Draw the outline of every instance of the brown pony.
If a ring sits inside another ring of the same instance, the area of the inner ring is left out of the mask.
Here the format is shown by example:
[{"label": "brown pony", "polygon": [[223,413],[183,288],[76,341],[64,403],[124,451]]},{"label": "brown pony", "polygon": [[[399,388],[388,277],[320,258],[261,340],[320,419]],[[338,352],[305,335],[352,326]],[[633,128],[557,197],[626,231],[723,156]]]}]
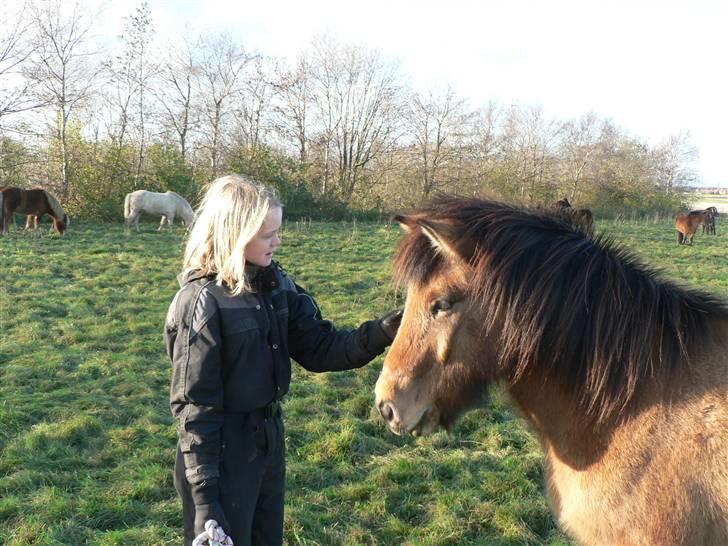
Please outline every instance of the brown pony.
[{"label": "brown pony", "polygon": [[573,218],[572,223],[576,223],[581,229],[587,233],[591,232],[593,228],[593,215],[590,209],[584,208],[574,209],[566,197],[565,197],[554,203],[553,207],[558,210],[562,214],[570,214]]},{"label": "brown pony", "polygon": [[26,230],[33,221],[36,229],[41,218],[45,213],[52,217],[54,229],[62,235],[68,227],[69,220],[63,209],[54,196],[45,190],[38,188],[27,190],[14,187],[5,187],[0,190],[3,197],[0,212],[0,235],[7,235],[8,225],[13,219],[15,213],[25,214],[29,216],[26,221]]},{"label": "brown pony", "polygon": [[592,238],[555,215],[535,213],[500,203],[443,196],[411,215],[396,217],[407,231],[394,256],[394,278],[408,288],[403,320],[376,385],[376,405],[392,433],[420,435],[442,426],[448,429],[465,410],[484,404],[489,384],[501,381],[539,439],[546,458],[547,488],[553,511],[563,529],[581,544],[728,545],[728,306],[709,295],[662,281],[624,249],[602,237]]},{"label": "brown pony", "polygon": [[678,244],[685,244],[689,238],[690,244],[693,245],[694,235],[701,224],[704,232],[707,225],[710,229],[710,225],[714,222],[712,213],[707,210],[699,210],[686,213],[681,213],[676,217],[675,224],[675,228],[677,231],[677,240]]}]

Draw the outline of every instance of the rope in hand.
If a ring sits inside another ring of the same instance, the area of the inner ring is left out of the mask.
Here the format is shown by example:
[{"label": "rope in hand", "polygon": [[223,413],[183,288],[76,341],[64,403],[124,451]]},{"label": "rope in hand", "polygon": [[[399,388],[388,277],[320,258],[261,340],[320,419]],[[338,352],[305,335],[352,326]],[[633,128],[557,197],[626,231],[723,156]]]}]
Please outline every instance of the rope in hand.
[{"label": "rope in hand", "polygon": [[192,546],[234,546],[232,539],[226,535],[222,527],[218,525],[217,520],[206,520],[205,527],[205,531],[198,535],[193,541]]}]

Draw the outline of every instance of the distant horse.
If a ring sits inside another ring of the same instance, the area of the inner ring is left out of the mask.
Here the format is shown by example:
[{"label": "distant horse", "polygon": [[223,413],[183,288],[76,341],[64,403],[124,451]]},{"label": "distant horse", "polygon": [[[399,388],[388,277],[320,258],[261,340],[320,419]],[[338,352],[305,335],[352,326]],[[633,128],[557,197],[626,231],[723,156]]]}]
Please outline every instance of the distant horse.
[{"label": "distant horse", "polygon": [[695,234],[700,225],[706,227],[715,222],[712,214],[706,210],[700,210],[687,213],[681,213],[677,215],[675,222],[675,228],[677,231],[677,240],[678,244],[685,244],[689,238],[691,246],[693,243]]},{"label": "distant horse", "polygon": [[553,207],[558,210],[560,214],[570,214],[573,218],[572,223],[574,223],[584,231],[587,233],[591,233],[593,226],[593,215],[590,209],[584,208],[574,209],[566,197],[565,197],[554,203]]},{"label": "distant horse", "polygon": [[[716,234],[715,227],[715,217],[717,217],[719,213],[715,205],[704,209],[704,212],[711,214],[704,225],[703,223],[702,232],[704,234],[714,235]],[[699,212],[697,211],[690,211],[693,212]]]},{"label": "distant horse", "polygon": [[0,190],[3,196],[3,205],[0,211],[0,235],[7,235],[9,223],[14,220],[14,213],[29,215],[33,220],[27,219],[26,229],[31,222],[37,229],[41,217],[46,214],[52,217],[53,223],[52,229],[62,235],[66,230],[69,224],[69,218],[55,197],[50,193],[40,188],[35,188],[28,190],[15,187],[5,187]]},{"label": "distant horse", "polygon": [[139,219],[142,214],[161,215],[161,219],[158,231],[161,231],[166,221],[171,232],[175,217],[179,217],[183,224],[188,228],[196,218],[193,209],[185,199],[177,193],[170,191],[160,193],[143,190],[138,190],[126,195],[124,205],[125,226],[128,227],[134,224],[139,232]]},{"label": "distant horse", "polygon": [[375,388],[376,404],[389,429],[396,434],[427,434],[441,426],[449,429],[465,410],[485,404],[488,387],[494,382],[502,383],[538,438],[545,455],[546,486],[557,521],[578,543],[598,545],[728,545],[728,306],[712,296],[664,282],[623,248],[605,238],[592,239],[555,215],[534,213],[500,203],[462,198],[442,197],[409,215],[396,217],[406,232],[394,255],[394,278],[406,287],[407,295],[401,327],[387,355]]},{"label": "distant horse", "polygon": [[[0,186],[0,236],[5,235],[1,230],[3,221],[3,200],[4,200],[2,192],[7,186]],[[7,224],[13,224],[13,228],[16,228],[15,215],[11,214]]]}]

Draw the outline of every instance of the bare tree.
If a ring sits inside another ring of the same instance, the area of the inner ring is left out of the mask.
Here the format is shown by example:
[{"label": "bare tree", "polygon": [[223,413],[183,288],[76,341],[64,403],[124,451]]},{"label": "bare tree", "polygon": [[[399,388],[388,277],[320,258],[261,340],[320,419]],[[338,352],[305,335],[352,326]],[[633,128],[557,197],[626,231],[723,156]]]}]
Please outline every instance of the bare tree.
[{"label": "bare tree", "polygon": [[146,0],[135,9],[135,13],[125,18],[124,23],[124,34],[120,37],[124,45],[124,50],[122,56],[122,68],[127,79],[128,90],[132,93],[126,98],[133,98],[136,108],[134,119],[137,142],[137,149],[134,176],[134,188],[138,187],[145,155],[147,132],[147,112],[148,106],[146,102],[148,87],[158,68],[150,61],[150,47],[154,30],[149,6]]},{"label": "bare tree", "polygon": [[[123,44],[123,48],[113,59],[106,62],[104,67],[108,80],[111,95],[109,98],[112,110],[112,121],[110,125],[109,135],[114,143],[120,148],[124,146],[126,137],[131,125],[133,116],[132,104],[135,96],[138,92],[138,79],[135,47],[129,43],[129,39],[122,35],[120,39]],[[128,20],[126,24],[127,30],[129,26]]]},{"label": "bare tree", "polygon": [[201,98],[202,108],[205,124],[203,137],[209,150],[212,178],[217,177],[220,167],[220,156],[222,143],[226,132],[228,120],[232,114],[233,106],[232,102],[238,90],[245,66],[252,58],[226,34],[220,35],[203,37],[200,42],[201,56],[196,86]]},{"label": "bare tree", "polygon": [[32,80],[27,79],[22,76],[22,66],[26,62],[37,46],[32,37],[33,28],[24,6],[22,5],[13,10],[8,6],[0,26],[0,120],[8,115],[22,112],[42,106],[42,102],[37,99],[31,92]]},{"label": "bare tree", "polygon": [[416,94],[411,98],[407,114],[407,127],[414,139],[418,157],[418,169],[420,181],[420,194],[422,199],[427,199],[435,190],[443,187],[442,173],[448,162],[460,156],[455,140],[456,135],[464,129],[465,123],[464,100],[457,98],[452,89],[448,88],[440,97],[431,92],[426,95]]},{"label": "bare tree", "polygon": [[552,170],[553,155],[552,151],[553,143],[559,132],[560,128],[558,124],[552,121],[546,120],[540,107],[534,106],[524,109],[514,106],[508,111],[502,143],[503,158],[517,185],[514,196],[534,203],[556,183]]},{"label": "bare tree", "polygon": [[499,134],[498,133],[498,125],[501,113],[501,108],[496,102],[492,101],[486,105],[475,110],[469,119],[472,127],[469,132],[470,136],[467,153],[470,170],[471,185],[473,193],[482,192],[491,183],[492,173],[496,170]]},{"label": "bare tree", "polygon": [[160,73],[162,84],[155,95],[163,109],[162,120],[165,127],[172,127],[177,139],[183,161],[187,160],[190,133],[197,121],[193,105],[193,80],[198,68],[193,47],[189,39],[184,38],[182,43],[175,46],[170,47],[168,57]]},{"label": "bare tree", "polygon": [[321,179],[320,194],[324,197],[328,197],[331,187],[330,180],[332,175],[331,171],[330,158],[334,136],[338,122],[336,113],[334,95],[339,71],[335,51],[338,46],[329,35],[315,39],[313,49],[309,56],[311,60],[312,80],[314,87],[314,102],[316,106],[319,127],[314,140],[316,146],[322,151],[320,161],[323,167],[323,171]]},{"label": "bare tree", "polygon": [[569,202],[577,203],[579,194],[588,180],[584,180],[588,173],[588,166],[598,148],[599,133],[597,124],[598,120],[595,114],[589,113],[576,120],[570,121],[564,124],[562,137],[560,145],[560,157],[563,167],[564,182],[568,193]]},{"label": "bare tree", "polygon": [[322,134],[327,156],[324,163],[329,164],[328,152],[332,148],[336,155],[337,183],[339,194],[344,200],[349,201],[360,183],[365,169],[372,160],[385,150],[394,131],[400,91],[394,65],[386,61],[378,51],[368,51],[355,46],[341,46],[328,36],[314,41],[314,71],[317,88],[317,100],[323,125]]},{"label": "bare tree", "polygon": [[649,197],[654,194],[655,187],[652,163],[653,154],[644,142],[629,136],[618,126],[610,120],[604,120],[600,124],[596,149],[589,162],[589,169],[592,173],[589,191],[598,195],[598,205],[607,208],[613,207],[621,209],[629,208],[633,210],[641,208]]},{"label": "bare tree", "polygon": [[271,100],[274,89],[270,70],[261,56],[254,56],[247,65],[244,76],[241,80],[237,98],[235,102],[239,107],[233,109],[233,113],[239,133],[245,146],[256,151],[261,144],[261,139],[268,123],[272,124],[270,117],[272,110]]},{"label": "bare tree", "polygon": [[38,36],[38,44],[25,71],[26,77],[35,83],[34,90],[37,98],[55,109],[56,119],[54,133],[59,145],[60,160],[61,198],[64,202],[67,198],[69,190],[67,132],[69,121],[77,110],[90,95],[99,73],[99,67],[94,65],[94,52],[89,49],[88,44],[91,21],[89,14],[83,11],[79,2],[71,4],[57,0],[48,0],[40,4],[31,4],[30,9],[33,25]]},{"label": "bare tree", "polygon": [[670,194],[674,192],[676,188],[680,188],[690,184],[696,180],[695,162],[698,157],[698,149],[692,144],[689,132],[681,132],[669,137],[654,150],[657,183],[664,188],[665,193]]},{"label": "bare tree", "polygon": [[277,67],[277,76],[275,84],[275,103],[273,109],[276,116],[276,128],[283,138],[292,140],[295,144],[299,161],[302,166],[308,162],[309,127],[312,122],[310,111],[314,100],[312,89],[310,61],[304,53],[298,59],[295,68],[291,70]]}]

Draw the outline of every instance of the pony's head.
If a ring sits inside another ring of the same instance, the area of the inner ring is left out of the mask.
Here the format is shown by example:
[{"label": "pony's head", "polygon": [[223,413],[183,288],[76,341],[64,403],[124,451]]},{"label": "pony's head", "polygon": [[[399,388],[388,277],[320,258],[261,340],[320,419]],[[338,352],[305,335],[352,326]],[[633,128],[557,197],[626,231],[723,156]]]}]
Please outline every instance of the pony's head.
[{"label": "pony's head", "polygon": [[[377,405],[390,430],[397,434],[411,433],[417,435],[431,432],[439,425],[448,428],[464,410],[484,403],[488,384],[495,374],[495,361],[490,361],[493,350],[483,350],[484,344],[492,349],[491,339],[480,339],[486,312],[480,303],[473,285],[473,269],[467,258],[472,252],[471,244],[461,234],[462,228],[455,220],[432,219],[417,214],[396,217],[406,232],[395,259],[395,276],[408,287],[402,324],[386,358],[384,366],[375,388]],[[475,361],[481,361],[483,366],[472,366]]]},{"label": "pony's head", "polygon": [[377,407],[393,433],[428,433],[440,425],[449,428],[461,413],[484,402],[489,383],[501,379],[511,392],[534,387],[538,393],[547,387],[562,393],[589,423],[603,423],[633,409],[640,387],[650,379],[668,384],[673,370],[684,369],[692,350],[714,343],[718,332],[712,327],[715,317],[728,318],[728,310],[711,296],[686,290],[660,280],[626,251],[601,237],[592,238],[569,217],[557,212],[541,213],[494,202],[444,196],[412,214],[396,218],[406,231],[395,254],[393,268],[395,279],[406,287],[406,302],[400,329],[387,355],[375,389]]},{"label": "pony's head", "polygon": [[184,226],[189,230],[195,222],[196,218],[196,214],[194,211],[190,214],[185,214],[181,216],[181,221]]},{"label": "pony's head", "polygon": [[43,190],[50,210],[48,211],[53,219],[53,227],[59,234],[63,235],[69,224],[69,218],[58,201],[51,193],[46,190]]},{"label": "pony's head", "polygon": [[173,194],[176,199],[176,213],[184,226],[189,230],[194,223],[196,218],[196,213],[189,203],[181,196],[173,192],[169,192]]},{"label": "pony's head", "polygon": [[70,219],[66,213],[64,213],[60,220],[54,217],[53,222],[54,227],[59,234],[63,235],[68,228],[70,223]]}]

